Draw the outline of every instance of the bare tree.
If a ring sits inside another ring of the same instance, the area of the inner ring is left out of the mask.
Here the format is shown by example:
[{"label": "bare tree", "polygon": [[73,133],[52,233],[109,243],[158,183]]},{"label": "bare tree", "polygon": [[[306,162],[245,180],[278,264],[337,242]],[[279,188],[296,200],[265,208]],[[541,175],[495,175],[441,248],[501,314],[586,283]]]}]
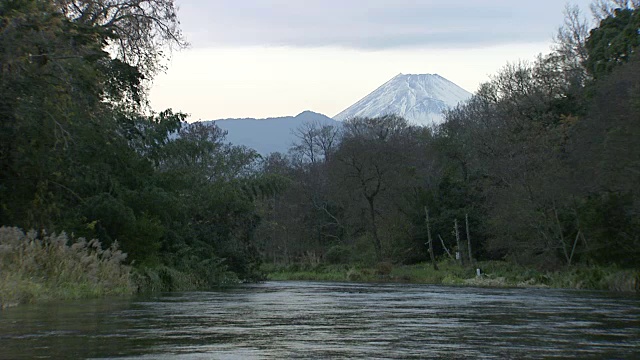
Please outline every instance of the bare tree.
[{"label": "bare tree", "polygon": [[331,156],[335,152],[339,142],[341,134],[340,128],[334,126],[326,125],[319,128],[315,141],[318,148],[319,148],[324,159],[324,161],[328,161]]},{"label": "bare tree", "polygon": [[318,121],[304,123],[291,132],[296,137],[297,142],[292,145],[291,150],[293,152],[298,153],[300,159],[304,162],[309,162],[313,164],[320,162],[326,161],[335,150],[339,141],[340,132],[338,127],[329,125],[323,125]]},{"label": "bare tree", "polygon": [[584,16],[580,8],[576,5],[571,5],[567,4],[563,12],[565,17],[564,22],[554,37],[555,50],[567,58],[573,58],[583,63],[588,55],[585,46],[586,39],[589,34],[590,25],[588,21]]},{"label": "bare tree", "polygon": [[553,52],[550,57],[556,59],[556,63],[560,63],[561,69],[565,74],[565,77],[568,81],[577,85],[582,85],[587,76],[586,65],[588,54],[585,43],[588,37],[591,26],[577,5],[571,5],[567,4],[564,10],[564,22],[554,37],[554,43]]}]

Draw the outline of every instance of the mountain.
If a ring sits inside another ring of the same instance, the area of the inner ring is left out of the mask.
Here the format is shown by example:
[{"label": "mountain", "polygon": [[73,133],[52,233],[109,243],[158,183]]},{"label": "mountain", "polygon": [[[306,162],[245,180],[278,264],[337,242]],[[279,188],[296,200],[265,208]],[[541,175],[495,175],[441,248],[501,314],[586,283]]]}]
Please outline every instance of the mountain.
[{"label": "mountain", "polygon": [[411,123],[419,125],[429,125],[443,121],[443,111],[469,99],[473,95],[450,81],[437,74],[399,74],[391,79],[368,95],[334,117],[335,120],[341,121],[355,117],[374,117],[391,114],[403,116]]},{"label": "mountain", "polygon": [[213,123],[229,133],[227,135],[227,140],[235,145],[244,145],[254,149],[262,155],[266,155],[272,152],[279,152],[286,153],[291,145],[296,139],[292,132],[301,125],[305,123],[316,122],[322,125],[339,125],[340,123],[324,115],[310,111],[305,111],[295,116],[258,119],[251,118],[237,119],[224,119],[203,121],[203,123]]}]

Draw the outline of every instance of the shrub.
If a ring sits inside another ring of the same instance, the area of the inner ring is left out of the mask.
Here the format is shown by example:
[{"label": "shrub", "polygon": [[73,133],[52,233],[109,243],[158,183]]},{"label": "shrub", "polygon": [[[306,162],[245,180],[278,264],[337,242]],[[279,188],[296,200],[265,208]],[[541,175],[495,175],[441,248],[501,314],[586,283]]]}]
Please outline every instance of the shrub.
[{"label": "shrub", "polygon": [[378,275],[385,276],[390,275],[393,269],[393,264],[390,262],[379,262],[376,266],[376,274]]},{"label": "shrub", "polygon": [[351,247],[344,245],[335,245],[328,249],[325,255],[325,259],[327,263],[332,264],[345,264],[350,262],[351,256]]},{"label": "shrub", "polygon": [[613,291],[636,292],[640,292],[640,271],[634,270],[619,270],[607,275],[604,279],[604,283],[603,287],[608,290]]},{"label": "shrub", "polygon": [[363,273],[359,270],[354,268],[352,268],[348,270],[346,277],[348,281],[362,281],[364,277]]},{"label": "shrub", "polygon": [[556,287],[583,289],[591,289],[615,291],[627,291],[631,292],[640,290],[640,272],[637,270],[621,269],[614,267],[606,267],[594,266],[590,267],[582,266],[578,266],[562,272],[557,272],[552,275],[552,285]]}]

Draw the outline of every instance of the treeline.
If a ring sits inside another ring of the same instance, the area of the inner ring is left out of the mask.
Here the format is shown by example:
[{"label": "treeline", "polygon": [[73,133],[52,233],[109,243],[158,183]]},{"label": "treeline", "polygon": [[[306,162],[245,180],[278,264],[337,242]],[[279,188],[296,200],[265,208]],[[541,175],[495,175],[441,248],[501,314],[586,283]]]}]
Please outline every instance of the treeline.
[{"label": "treeline", "polygon": [[464,259],[505,259],[522,264],[550,269],[577,264],[640,267],[640,53],[640,10],[631,1],[598,1],[592,7],[600,22],[590,31],[577,8],[567,8],[566,24],[559,31],[553,51],[531,63],[509,64],[480,88],[472,99],[449,112],[444,123],[433,128],[413,127],[400,117],[354,118],[339,128],[309,124],[297,129],[298,142],[287,155],[273,154],[265,160],[263,172],[291,178],[291,186],[262,204],[264,220],[258,229],[261,248],[267,260],[276,263],[374,263],[384,261],[411,263],[428,260],[426,211],[428,211],[435,255],[440,258],[459,251]]},{"label": "treeline", "polygon": [[66,232],[76,238],[98,239],[105,249],[117,242],[140,277],[153,288],[208,287],[223,283],[257,278],[260,255],[253,241],[259,219],[255,205],[257,199],[276,190],[280,182],[256,172],[259,155],[251,150],[226,144],[223,132],[214,127],[198,126],[183,127],[186,115],[169,111],[150,113],[146,103],[146,86],[160,68],[164,49],[186,46],[179,29],[173,0],[132,1],[128,0],[93,1],[89,0],[6,0],[0,3],[0,224],[36,230],[42,240],[52,233]]}]

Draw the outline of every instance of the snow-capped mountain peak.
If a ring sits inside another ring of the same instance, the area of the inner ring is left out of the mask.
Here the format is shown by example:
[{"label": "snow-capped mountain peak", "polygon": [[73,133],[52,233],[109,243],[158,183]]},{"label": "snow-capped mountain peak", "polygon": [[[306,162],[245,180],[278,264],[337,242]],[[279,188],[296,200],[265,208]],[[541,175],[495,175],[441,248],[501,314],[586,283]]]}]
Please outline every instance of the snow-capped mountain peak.
[{"label": "snow-capped mountain peak", "polygon": [[411,123],[421,125],[428,125],[442,122],[444,110],[454,107],[459,103],[467,100],[473,95],[452,82],[437,74],[398,74],[368,95],[333,118],[340,121],[355,117],[373,117],[391,114],[403,116]]}]

